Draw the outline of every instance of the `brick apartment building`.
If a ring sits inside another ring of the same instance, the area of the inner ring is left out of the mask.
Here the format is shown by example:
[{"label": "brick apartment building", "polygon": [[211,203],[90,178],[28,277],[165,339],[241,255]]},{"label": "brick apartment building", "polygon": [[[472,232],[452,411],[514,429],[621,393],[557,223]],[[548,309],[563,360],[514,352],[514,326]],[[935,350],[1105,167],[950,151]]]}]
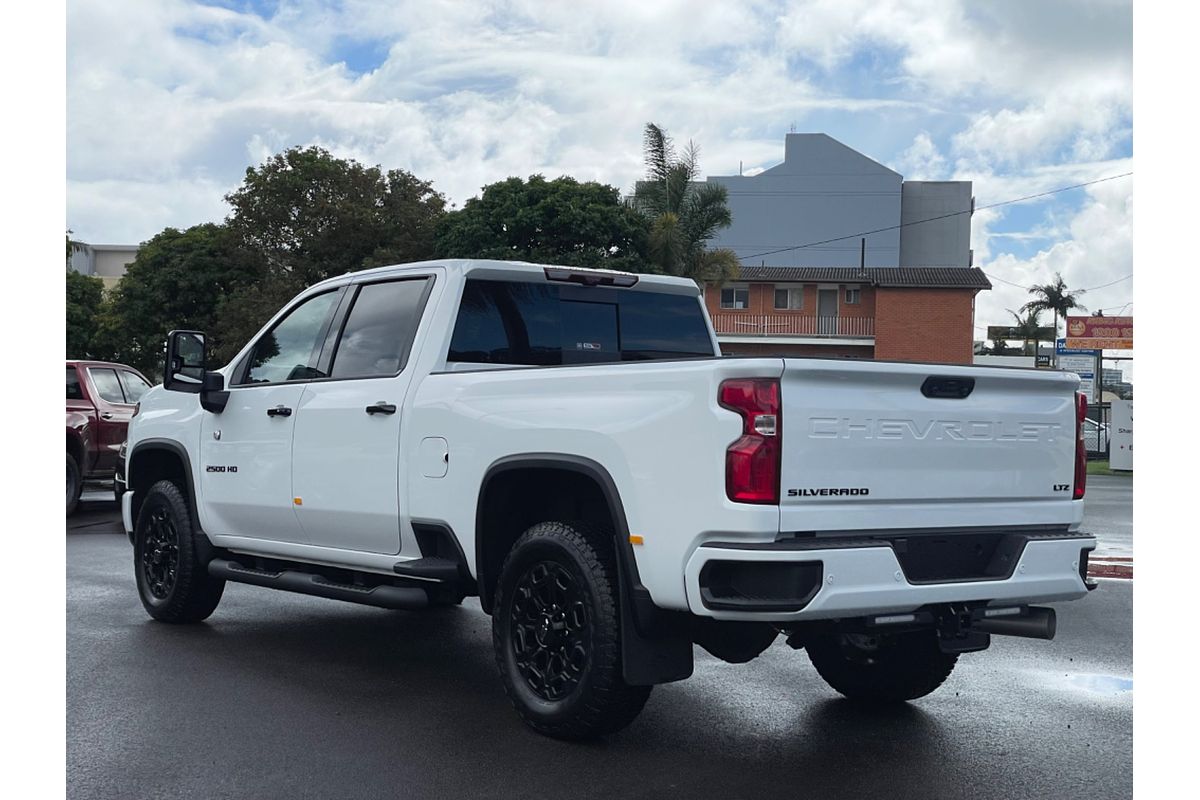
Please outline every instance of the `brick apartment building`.
[{"label": "brick apartment building", "polygon": [[[911,360],[970,364],[973,359],[973,312],[976,293],[992,287],[983,273],[972,265],[970,221],[974,206],[971,181],[913,181],[823,133],[795,133],[785,136],[784,161],[754,174],[710,176],[707,180],[725,187],[733,223],[712,240],[712,246],[731,249],[743,263],[738,281],[706,287],[706,301],[724,352],[734,354],[778,354]],[[770,256],[772,267],[760,259]]]},{"label": "brick apartment building", "polygon": [[973,360],[973,324],[975,295],[992,286],[980,269],[958,267],[743,267],[738,281],[707,285],[704,296],[723,353],[733,355],[785,355],[864,358],[970,364]]}]

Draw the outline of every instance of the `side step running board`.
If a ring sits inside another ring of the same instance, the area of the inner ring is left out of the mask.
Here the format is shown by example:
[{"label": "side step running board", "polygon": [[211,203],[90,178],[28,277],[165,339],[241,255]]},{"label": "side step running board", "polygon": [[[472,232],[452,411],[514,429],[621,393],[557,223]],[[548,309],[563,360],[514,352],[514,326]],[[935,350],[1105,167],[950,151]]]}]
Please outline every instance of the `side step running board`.
[{"label": "side step running board", "polygon": [[447,558],[428,556],[420,558],[398,562],[393,566],[393,570],[397,575],[418,580],[445,583],[451,583],[459,580],[462,575],[457,561]]},{"label": "side step running board", "polygon": [[227,559],[216,558],[209,563],[208,570],[211,575],[224,580],[390,609],[421,609],[429,606],[429,597],[425,590],[417,587],[405,587],[390,585],[364,586],[333,582],[320,575],[290,569],[274,570],[255,569]]}]

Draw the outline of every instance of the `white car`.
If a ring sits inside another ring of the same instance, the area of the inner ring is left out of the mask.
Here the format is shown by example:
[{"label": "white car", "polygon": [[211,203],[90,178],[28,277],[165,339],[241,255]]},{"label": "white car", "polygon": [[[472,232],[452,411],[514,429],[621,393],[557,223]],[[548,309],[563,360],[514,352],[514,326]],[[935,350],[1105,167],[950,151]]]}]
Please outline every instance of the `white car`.
[{"label": "white car", "polygon": [[1052,638],[1055,614],[1037,603],[1077,599],[1087,594],[1086,563],[1096,539],[1080,530],[1086,479],[1077,376],[1042,370],[823,359],[722,358],[695,282],[668,277],[491,261],[446,260],[371,270],[324,281],[295,297],[225,368],[206,370],[204,334],[177,330],[169,337],[165,385],[147,392],[129,428],[123,520],[134,546],[137,589],[149,615],[166,622],[194,622],[212,615],[229,580],[388,608],[418,609],[477,596],[492,622],[497,662],[508,694],[522,719],[544,734],[573,739],[615,731],[635,719],[654,685],[691,675],[694,642],[731,663],[752,660],[782,634],[793,648],[804,648],[824,680],[849,698],[902,702],[930,693],[948,676],[961,653],[985,649],[991,633]]}]

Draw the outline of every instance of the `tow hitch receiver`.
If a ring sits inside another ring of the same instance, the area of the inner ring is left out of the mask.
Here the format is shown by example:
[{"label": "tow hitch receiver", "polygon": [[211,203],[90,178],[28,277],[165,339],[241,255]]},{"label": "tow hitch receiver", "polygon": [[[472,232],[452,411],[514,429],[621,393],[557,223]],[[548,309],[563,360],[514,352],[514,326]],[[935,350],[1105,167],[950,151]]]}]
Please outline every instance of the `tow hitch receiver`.
[{"label": "tow hitch receiver", "polygon": [[972,610],[962,607],[951,606],[938,610],[936,618],[939,646],[943,653],[965,653],[986,650],[990,645],[990,635],[985,631],[972,626]]}]

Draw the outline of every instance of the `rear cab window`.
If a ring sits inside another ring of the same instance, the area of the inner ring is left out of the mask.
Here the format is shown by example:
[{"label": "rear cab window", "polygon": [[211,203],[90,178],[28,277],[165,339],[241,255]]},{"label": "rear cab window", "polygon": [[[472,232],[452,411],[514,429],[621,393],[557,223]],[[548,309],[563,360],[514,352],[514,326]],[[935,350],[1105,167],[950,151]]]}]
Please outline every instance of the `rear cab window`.
[{"label": "rear cab window", "polygon": [[447,358],[448,362],[540,366],[712,357],[716,355],[698,296],[631,289],[467,279]]}]

